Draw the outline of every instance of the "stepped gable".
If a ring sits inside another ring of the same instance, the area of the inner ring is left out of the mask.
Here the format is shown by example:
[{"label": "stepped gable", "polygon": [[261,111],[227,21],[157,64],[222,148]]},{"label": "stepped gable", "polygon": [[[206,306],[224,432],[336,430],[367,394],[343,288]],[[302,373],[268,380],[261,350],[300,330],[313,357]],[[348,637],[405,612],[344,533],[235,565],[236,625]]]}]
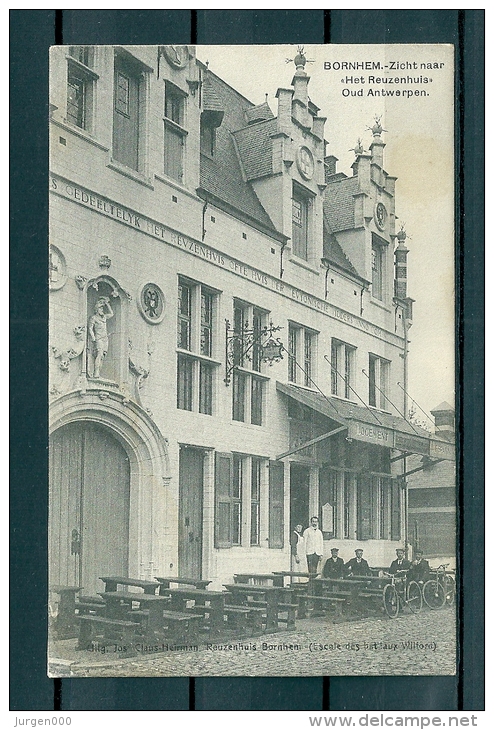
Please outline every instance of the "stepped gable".
[{"label": "stepped gable", "polygon": [[210,71],[208,71],[208,96],[214,98],[216,104],[224,113],[222,124],[216,129],[216,146],[214,159],[201,154],[200,187],[203,195],[208,193],[247,216],[253,225],[257,222],[262,228],[280,235],[247,180],[240,161],[235,142],[233,132],[246,126],[246,112],[254,108],[253,104]]}]

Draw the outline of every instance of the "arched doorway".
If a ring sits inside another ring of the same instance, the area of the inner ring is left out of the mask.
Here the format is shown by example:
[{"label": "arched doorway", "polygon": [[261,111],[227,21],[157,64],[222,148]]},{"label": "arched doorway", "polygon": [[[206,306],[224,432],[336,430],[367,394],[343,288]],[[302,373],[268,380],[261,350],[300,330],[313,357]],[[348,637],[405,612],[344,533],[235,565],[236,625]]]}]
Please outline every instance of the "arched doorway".
[{"label": "arched doorway", "polygon": [[50,451],[50,585],[80,585],[84,594],[92,594],[103,588],[98,578],[107,575],[128,575],[129,561],[129,529],[130,467],[129,456],[119,440],[113,435],[110,429],[97,423],[85,420],[71,422],[57,429],[51,436]]}]

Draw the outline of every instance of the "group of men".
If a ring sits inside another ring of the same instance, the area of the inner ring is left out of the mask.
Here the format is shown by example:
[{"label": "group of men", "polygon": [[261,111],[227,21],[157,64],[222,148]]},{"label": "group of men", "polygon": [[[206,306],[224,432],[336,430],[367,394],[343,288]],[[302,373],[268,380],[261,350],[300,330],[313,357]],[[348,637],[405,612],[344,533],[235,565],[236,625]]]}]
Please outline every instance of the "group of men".
[{"label": "group of men", "polygon": [[[319,518],[315,516],[310,519],[310,526],[303,531],[302,524],[296,526],[291,538],[292,568],[295,572],[305,572],[303,569],[306,562],[308,572],[313,575],[318,573],[323,554],[323,535],[319,527]],[[338,555],[339,549],[334,546],[331,550],[331,556],[325,562],[322,574],[324,578],[342,578],[356,576],[370,576],[372,573],[368,563],[363,557],[363,551],[360,547],[355,550],[355,557],[346,562]],[[427,580],[430,570],[429,562],[423,558],[422,550],[416,550],[413,562],[406,559],[404,549],[398,548],[396,552],[396,558],[391,564],[387,572],[394,574],[404,571],[409,580],[423,581]]]}]

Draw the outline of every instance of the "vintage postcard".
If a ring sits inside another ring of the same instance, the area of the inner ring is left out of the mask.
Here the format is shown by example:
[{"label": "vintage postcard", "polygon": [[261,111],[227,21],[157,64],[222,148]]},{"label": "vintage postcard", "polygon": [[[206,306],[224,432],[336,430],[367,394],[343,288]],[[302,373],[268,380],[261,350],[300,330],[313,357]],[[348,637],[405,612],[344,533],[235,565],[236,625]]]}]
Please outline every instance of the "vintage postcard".
[{"label": "vintage postcard", "polygon": [[59,46],[50,49],[50,491],[48,676],[196,676],[451,675],[456,673],[456,548],[454,256],[454,52],[449,45]]}]

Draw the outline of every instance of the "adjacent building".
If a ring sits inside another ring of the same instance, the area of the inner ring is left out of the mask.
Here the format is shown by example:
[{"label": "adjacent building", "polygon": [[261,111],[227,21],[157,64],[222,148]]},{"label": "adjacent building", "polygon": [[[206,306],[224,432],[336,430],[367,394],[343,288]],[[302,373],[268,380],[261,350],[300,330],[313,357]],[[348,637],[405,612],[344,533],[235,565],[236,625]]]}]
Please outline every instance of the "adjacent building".
[{"label": "adjacent building", "polygon": [[357,145],[350,175],[336,171],[336,157],[326,155],[325,118],[309,96],[305,56],[299,51],[291,84],[278,90],[273,104],[254,105],[197,59],[193,46],[115,47],[66,46],[51,49],[50,262],[50,572],[51,584],[81,585],[88,594],[100,588],[99,575],[183,575],[209,578],[217,588],[236,572],[289,569],[291,527],[319,514],[327,553],[334,544],[347,559],[359,545],[372,565],[386,565],[406,539],[407,458],[412,454],[454,460],[454,446],[406,421],[407,333],[412,321],[412,299],[408,298],[406,233],[395,226],[395,179],[385,171],[383,129],[376,118],[368,151]]}]

